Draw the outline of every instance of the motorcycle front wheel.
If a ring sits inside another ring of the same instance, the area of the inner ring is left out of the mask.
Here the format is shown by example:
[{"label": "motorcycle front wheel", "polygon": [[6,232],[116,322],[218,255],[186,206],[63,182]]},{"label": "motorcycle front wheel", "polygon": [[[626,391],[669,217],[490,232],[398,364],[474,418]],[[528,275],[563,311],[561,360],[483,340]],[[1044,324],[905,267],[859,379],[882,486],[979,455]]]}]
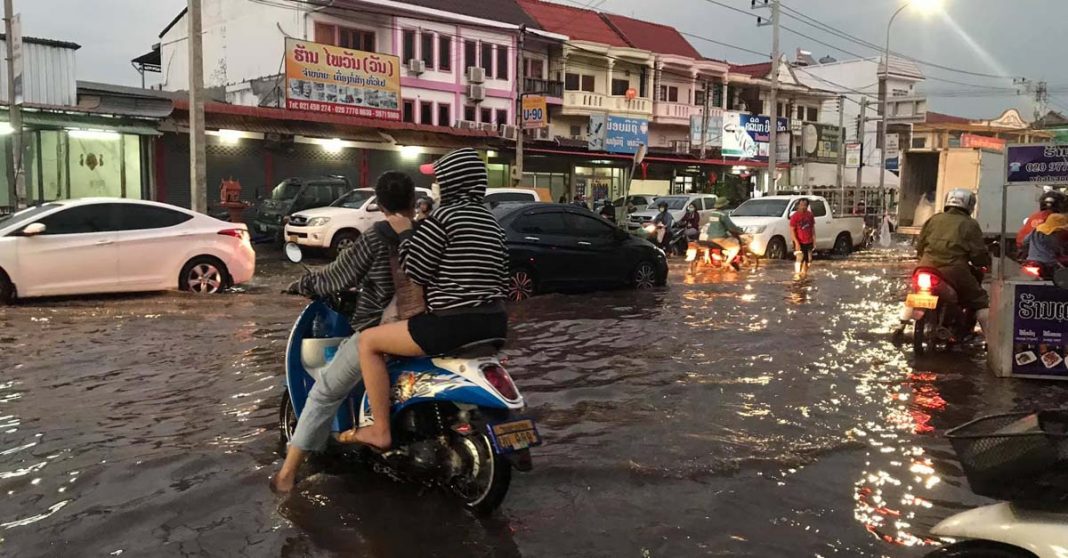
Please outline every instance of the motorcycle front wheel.
[{"label": "motorcycle front wheel", "polygon": [[486,434],[471,436],[459,436],[456,441],[463,464],[464,476],[454,482],[454,490],[463,500],[465,507],[481,515],[489,515],[503,502],[509,488],[511,477],[511,466],[508,460],[494,452],[490,440]]}]

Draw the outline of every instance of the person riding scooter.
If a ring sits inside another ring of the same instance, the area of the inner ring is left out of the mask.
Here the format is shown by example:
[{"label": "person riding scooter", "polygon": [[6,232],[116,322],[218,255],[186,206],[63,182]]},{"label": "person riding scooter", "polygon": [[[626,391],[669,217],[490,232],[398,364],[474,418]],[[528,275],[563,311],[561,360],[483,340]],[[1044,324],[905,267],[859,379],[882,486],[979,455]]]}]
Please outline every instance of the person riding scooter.
[{"label": "person riding scooter", "polygon": [[671,239],[671,229],[674,223],[674,218],[668,210],[668,204],[662,201],[658,203],[658,214],[653,218],[652,222],[656,229],[656,244],[661,248],[666,250],[670,243]]},{"label": "person riding scooter", "polygon": [[989,296],[981,285],[981,273],[978,279],[973,269],[988,267],[991,263],[990,255],[984,242],[980,225],[971,215],[977,202],[974,192],[963,189],[955,189],[948,192],[944,205],[944,212],[932,216],[923,227],[917,243],[917,251],[920,267],[936,268],[939,275],[956,289],[961,306],[973,310],[984,334],[988,331]]},{"label": "person riding scooter", "polygon": [[1068,211],[1068,196],[1056,191],[1044,192],[1039,201],[1040,209],[1029,217],[1016,236],[1016,244],[1020,254],[1026,256],[1027,252],[1024,249],[1024,245],[1027,238],[1035,229],[1039,225],[1045,222],[1050,215],[1056,213],[1063,213]]},{"label": "person riding scooter", "polygon": [[1068,230],[1068,215],[1061,213],[1052,213],[1027,236],[1023,243],[1023,253],[1026,257],[1027,265],[1036,264],[1041,268],[1040,275],[1044,278],[1052,278],[1053,271],[1061,267],[1068,245],[1065,241],[1065,235]]},{"label": "person riding scooter", "polygon": [[715,247],[719,247],[723,252],[724,259],[721,265],[725,269],[735,265],[734,260],[742,248],[742,235],[745,230],[737,226],[726,212],[722,211],[728,204],[727,199],[717,200],[715,211],[709,214],[709,221],[701,236],[701,241]]}]

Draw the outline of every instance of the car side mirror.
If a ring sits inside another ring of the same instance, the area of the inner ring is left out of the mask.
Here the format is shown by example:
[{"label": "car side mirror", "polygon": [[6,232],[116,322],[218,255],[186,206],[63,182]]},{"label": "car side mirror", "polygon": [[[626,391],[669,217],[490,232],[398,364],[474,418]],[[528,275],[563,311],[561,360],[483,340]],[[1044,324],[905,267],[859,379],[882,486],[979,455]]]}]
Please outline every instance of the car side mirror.
[{"label": "car side mirror", "polygon": [[1055,285],[1059,288],[1064,289],[1068,289],[1068,268],[1062,268],[1057,270],[1054,274],[1053,281]]},{"label": "car side mirror", "polygon": [[300,263],[303,259],[303,255],[301,247],[297,244],[293,242],[288,242],[285,244],[284,251],[287,259],[293,263]]},{"label": "car side mirror", "polygon": [[46,231],[46,227],[43,223],[37,222],[38,223],[33,223],[23,228],[20,235],[27,237],[32,237],[37,236],[42,234]]},{"label": "car side mirror", "polygon": [[367,206],[367,211],[370,212],[376,212],[380,211],[378,204],[372,203]]}]

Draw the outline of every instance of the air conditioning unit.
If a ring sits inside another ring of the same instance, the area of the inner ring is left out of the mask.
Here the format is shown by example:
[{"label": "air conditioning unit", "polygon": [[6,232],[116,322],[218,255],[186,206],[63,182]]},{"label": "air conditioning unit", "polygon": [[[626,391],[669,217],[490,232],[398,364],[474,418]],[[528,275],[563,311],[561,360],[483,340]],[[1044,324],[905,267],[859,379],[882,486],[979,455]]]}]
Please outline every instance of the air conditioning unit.
[{"label": "air conditioning unit", "polygon": [[500,125],[500,135],[505,139],[515,141],[518,137],[518,127],[511,125]]},{"label": "air conditioning unit", "polygon": [[408,70],[412,73],[418,75],[423,74],[426,70],[426,62],[420,59],[413,59],[408,60],[407,65]]},{"label": "air conditioning unit", "polygon": [[497,126],[492,123],[479,123],[479,129],[489,132],[497,132]]},{"label": "air conditioning unit", "polygon": [[486,76],[485,69],[480,67],[468,67],[466,73],[466,77],[468,82],[475,83],[484,83]]},{"label": "air conditioning unit", "polygon": [[455,127],[459,129],[474,130],[480,128],[476,122],[468,120],[460,120],[456,122]]},{"label": "air conditioning unit", "polygon": [[476,102],[480,102],[485,99],[486,89],[484,85],[480,85],[471,84],[467,86],[466,94],[469,100]]},{"label": "air conditioning unit", "polygon": [[548,141],[552,139],[550,131],[548,127],[538,128],[526,130],[524,133],[530,138],[534,140]]}]

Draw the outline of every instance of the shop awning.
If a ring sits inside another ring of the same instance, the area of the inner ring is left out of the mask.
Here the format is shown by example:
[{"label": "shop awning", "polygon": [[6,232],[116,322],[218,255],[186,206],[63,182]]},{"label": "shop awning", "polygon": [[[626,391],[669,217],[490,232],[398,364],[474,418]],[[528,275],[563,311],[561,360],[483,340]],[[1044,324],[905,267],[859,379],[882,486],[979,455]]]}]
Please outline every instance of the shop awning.
[{"label": "shop awning", "polygon": [[[67,113],[36,111],[27,110],[22,112],[23,126],[45,129],[60,129],[73,128],[111,131],[120,133],[142,135],[160,135],[157,121],[125,119],[74,113]],[[9,118],[5,109],[0,115],[0,119],[8,122]]]}]

